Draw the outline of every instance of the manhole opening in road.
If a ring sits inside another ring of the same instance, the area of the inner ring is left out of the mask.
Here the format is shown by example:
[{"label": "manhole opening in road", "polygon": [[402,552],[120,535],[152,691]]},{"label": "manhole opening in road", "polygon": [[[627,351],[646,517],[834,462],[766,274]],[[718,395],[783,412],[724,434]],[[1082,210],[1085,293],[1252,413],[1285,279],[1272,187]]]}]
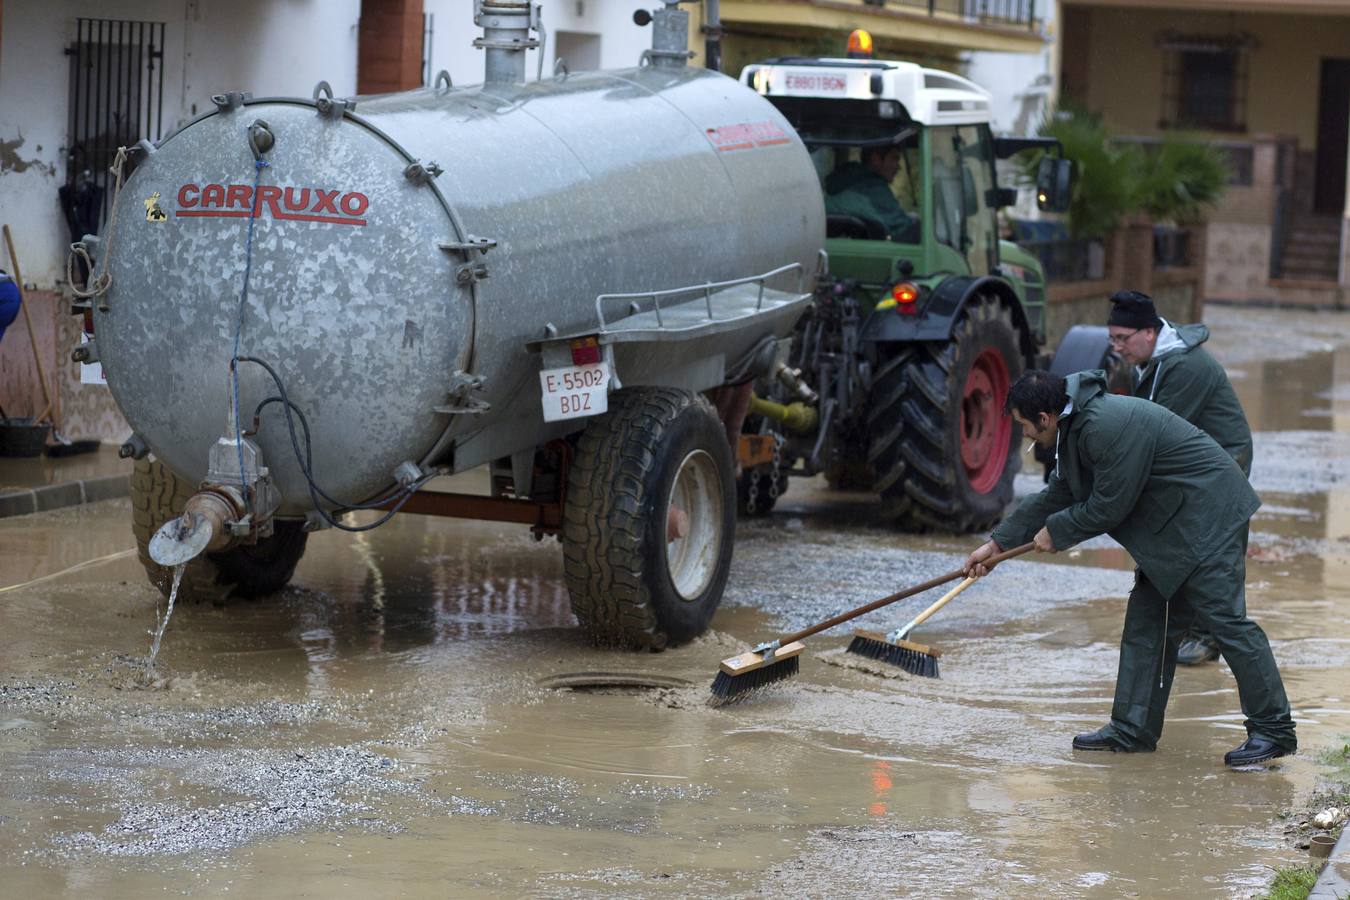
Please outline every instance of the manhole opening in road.
[{"label": "manhole opening in road", "polygon": [[667,688],[681,688],[690,686],[691,682],[678,677],[638,672],[586,671],[549,676],[539,680],[539,686],[550,689],[589,693],[625,693]]}]

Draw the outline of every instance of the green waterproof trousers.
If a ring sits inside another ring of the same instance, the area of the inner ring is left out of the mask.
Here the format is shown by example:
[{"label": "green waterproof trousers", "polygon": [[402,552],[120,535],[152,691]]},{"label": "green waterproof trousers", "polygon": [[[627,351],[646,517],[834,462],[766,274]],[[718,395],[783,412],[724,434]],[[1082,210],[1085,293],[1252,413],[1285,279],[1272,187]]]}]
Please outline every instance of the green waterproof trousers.
[{"label": "green waterproof trousers", "polygon": [[1179,642],[1192,625],[1212,633],[1236,680],[1247,733],[1269,739],[1290,753],[1298,746],[1289,704],[1266,634],[1245,613],[1245,561],[1246,528],[1236,532],[1226,546],[1202,562],[1167,602],[1142,572],[1138,572],[1128,603],[1122,635],[1115,697],[1107,733],[1128,750],[1154,750],[1161,736],[1166,705],[1174,675]]}]

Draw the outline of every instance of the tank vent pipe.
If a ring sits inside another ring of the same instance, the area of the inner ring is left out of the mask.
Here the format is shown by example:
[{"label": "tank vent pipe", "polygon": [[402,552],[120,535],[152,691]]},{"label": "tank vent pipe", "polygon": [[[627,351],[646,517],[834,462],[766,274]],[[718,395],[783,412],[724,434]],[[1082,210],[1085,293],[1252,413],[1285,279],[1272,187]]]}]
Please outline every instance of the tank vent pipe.
[{"label": "tank vent pipe", "polygon": [[530,31],[539,31],[542,5],[528,0],[475,0],[474,24],[483,27],[483,36],[474,40],[474,47],[486,50],[485,67],[485,83],[524,83],[526,64],[525,52],[532,49],[542,53],[541,43],[530,35]]}]

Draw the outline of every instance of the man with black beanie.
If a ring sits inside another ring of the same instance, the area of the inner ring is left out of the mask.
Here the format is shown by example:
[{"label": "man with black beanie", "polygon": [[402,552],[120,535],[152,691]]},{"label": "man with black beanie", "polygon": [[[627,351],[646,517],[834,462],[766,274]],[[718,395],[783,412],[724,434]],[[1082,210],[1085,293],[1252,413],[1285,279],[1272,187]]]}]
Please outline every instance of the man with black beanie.
[{"label": "man with black beanie", "polygon": [[[1202,324],[1174,325],[1159,317],[1151,297],[1140,292],[1127,290],[1112,294],[1107,326],[1111,346],[1132,368],[1133,395],[1156,402],[1205,432],[1233,458],[1245,475],[1250,476],[1253,446],[1250,429],[1240,404],[1223,367],[1201,346],[1209,338],[1209,330]],[[1197,665],[1219,658],[1219,648],[1213,637],[1198,625],[1184,637],[1178,651],[1178,664]],[[1245,552],[1247,534],[1244,530],[1243,547]]]}]

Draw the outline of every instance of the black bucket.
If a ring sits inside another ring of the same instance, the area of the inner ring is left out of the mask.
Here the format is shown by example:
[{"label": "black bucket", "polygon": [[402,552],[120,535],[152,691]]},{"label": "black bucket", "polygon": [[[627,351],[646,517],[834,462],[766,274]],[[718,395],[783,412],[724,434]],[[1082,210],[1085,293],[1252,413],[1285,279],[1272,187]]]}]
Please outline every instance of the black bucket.
[{"label": "black bucket", "polygon": [[33,420],[28,417],[13,417],[0,422],[0,457],[35,457],[41,455],[51,429],[50,423],[33,424]]}]

